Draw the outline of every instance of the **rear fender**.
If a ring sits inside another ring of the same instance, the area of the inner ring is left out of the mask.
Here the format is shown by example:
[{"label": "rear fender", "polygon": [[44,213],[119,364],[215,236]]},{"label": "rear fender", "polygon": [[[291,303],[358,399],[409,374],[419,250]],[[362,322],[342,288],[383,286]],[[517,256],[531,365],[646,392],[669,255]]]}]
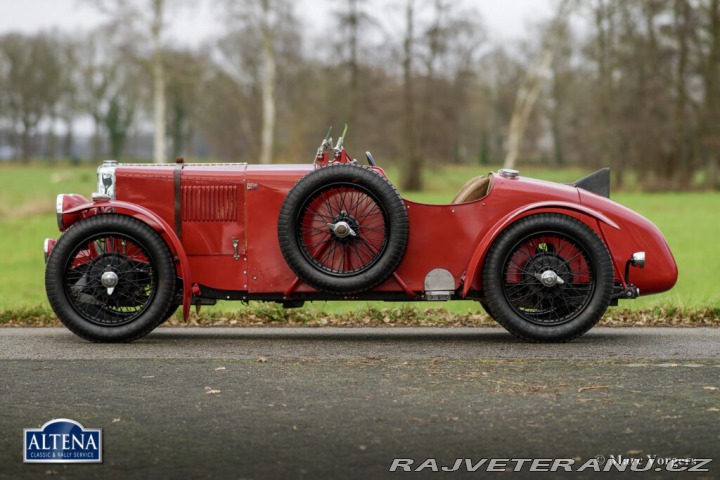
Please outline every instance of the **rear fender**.
[{"label": "rear fender", "polygon": [[462,297],[465,298],[471,287],[473,280],[477,275],[481,275],[480,268],[484,261],[488,250],[497,237],[511,224],[523,217],[536,213],[541,213],[550,209],[554,211],[558,209],[584,214],[589,216],[613,228],[620,230],[619,225],[605,215],[597,211],[581,205],[568,202],[550,201],[544,201],[526,205],[511,212],[504,217],[490,229],[477,246],[472,256],[467,269],[467,277],[463,286]]},{"label": "rear fender", "polygon": [[147,224],[155,230],[167,237],[176,256],[180,267],[180,275],[183,279],[183,317],[187,321],[192,295],[192,283],[190,266],[183,246],[178,236],[168,223],[152,211],[132,203],[120,201],[104,201],[76,206],[63,212],[63,215],[68,215],[72,218],[77,218],[104,214],[110,209],[115,213],[127,214]]}]

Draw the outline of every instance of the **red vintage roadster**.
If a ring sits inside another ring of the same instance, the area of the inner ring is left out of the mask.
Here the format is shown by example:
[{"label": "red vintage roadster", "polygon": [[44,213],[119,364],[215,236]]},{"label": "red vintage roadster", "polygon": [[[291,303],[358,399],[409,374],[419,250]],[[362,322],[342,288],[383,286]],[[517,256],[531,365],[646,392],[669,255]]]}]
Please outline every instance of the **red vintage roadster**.
[{"label": "red vintage roadster", "polygon": [[57,196],[57,219],[61,237],[45,240],[46,289],[50,305],[63,323],[74,333],[91,341],[114,342],[135,340],[149,333],[181,307],[185,318],[191,306],[213,304],[218,300],[271,301],[295,308],[314,300],[444,301],[454,299],[475,300],[509,332],[530,342],[567,341],[582,335],[599,321],[610,304],[672,289],[678,273],[671,251],[655,224],[609,199],[609,171],[605,168],[569,186],[521,177],[516,170],[504,170],[468,181],[449,205],[433,205],[404,200],[367,152],[368,166],[349,158],[340,138],[335,147],[327,136],[311,165],[188,164],[119,165],[107,160],[98,169],[98,190],[89,201],[76,193]]}]

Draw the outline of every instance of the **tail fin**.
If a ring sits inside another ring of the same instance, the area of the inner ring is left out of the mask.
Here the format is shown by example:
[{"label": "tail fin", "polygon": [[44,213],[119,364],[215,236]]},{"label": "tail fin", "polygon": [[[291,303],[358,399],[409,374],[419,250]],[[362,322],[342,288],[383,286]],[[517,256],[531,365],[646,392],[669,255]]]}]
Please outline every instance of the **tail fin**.
[{"label": "tail fin", "polygon": [[603,168],[569,185],[580,188],[605,197],[610,198],[610,168]]}]

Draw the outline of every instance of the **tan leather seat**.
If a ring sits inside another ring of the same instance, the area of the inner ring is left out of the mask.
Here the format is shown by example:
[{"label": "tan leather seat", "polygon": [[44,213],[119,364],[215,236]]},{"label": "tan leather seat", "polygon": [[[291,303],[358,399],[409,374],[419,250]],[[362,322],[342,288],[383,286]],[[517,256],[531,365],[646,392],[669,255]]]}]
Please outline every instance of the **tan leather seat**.
[{"label": "tan leather seat", "polygon": [[482,176],[475,177],[467,182],[460,190],[453,200],[451,204],[457,204],[469,202],[483,198],[489,193],[492,183],[492,174],[489,174],[488,177]]}]

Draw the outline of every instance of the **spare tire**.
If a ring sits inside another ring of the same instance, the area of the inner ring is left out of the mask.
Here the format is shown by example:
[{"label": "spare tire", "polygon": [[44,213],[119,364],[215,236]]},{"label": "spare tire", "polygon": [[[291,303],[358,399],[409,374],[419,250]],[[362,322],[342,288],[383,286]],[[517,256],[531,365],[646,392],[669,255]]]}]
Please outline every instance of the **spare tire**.
[{"label": "spare tire", "polygon": [[392,274],[402,259],[407,245],[409,221],[405,204],[394,186],[384,177],[371,169],[353,164],[336,164],[317,169],[300,179],[287,195],[280,212],[278,223],[278,234],[281,251],[287,263],[299,279],[315,289],[334,294],[353,294],[368,290],[378,285]]}]

